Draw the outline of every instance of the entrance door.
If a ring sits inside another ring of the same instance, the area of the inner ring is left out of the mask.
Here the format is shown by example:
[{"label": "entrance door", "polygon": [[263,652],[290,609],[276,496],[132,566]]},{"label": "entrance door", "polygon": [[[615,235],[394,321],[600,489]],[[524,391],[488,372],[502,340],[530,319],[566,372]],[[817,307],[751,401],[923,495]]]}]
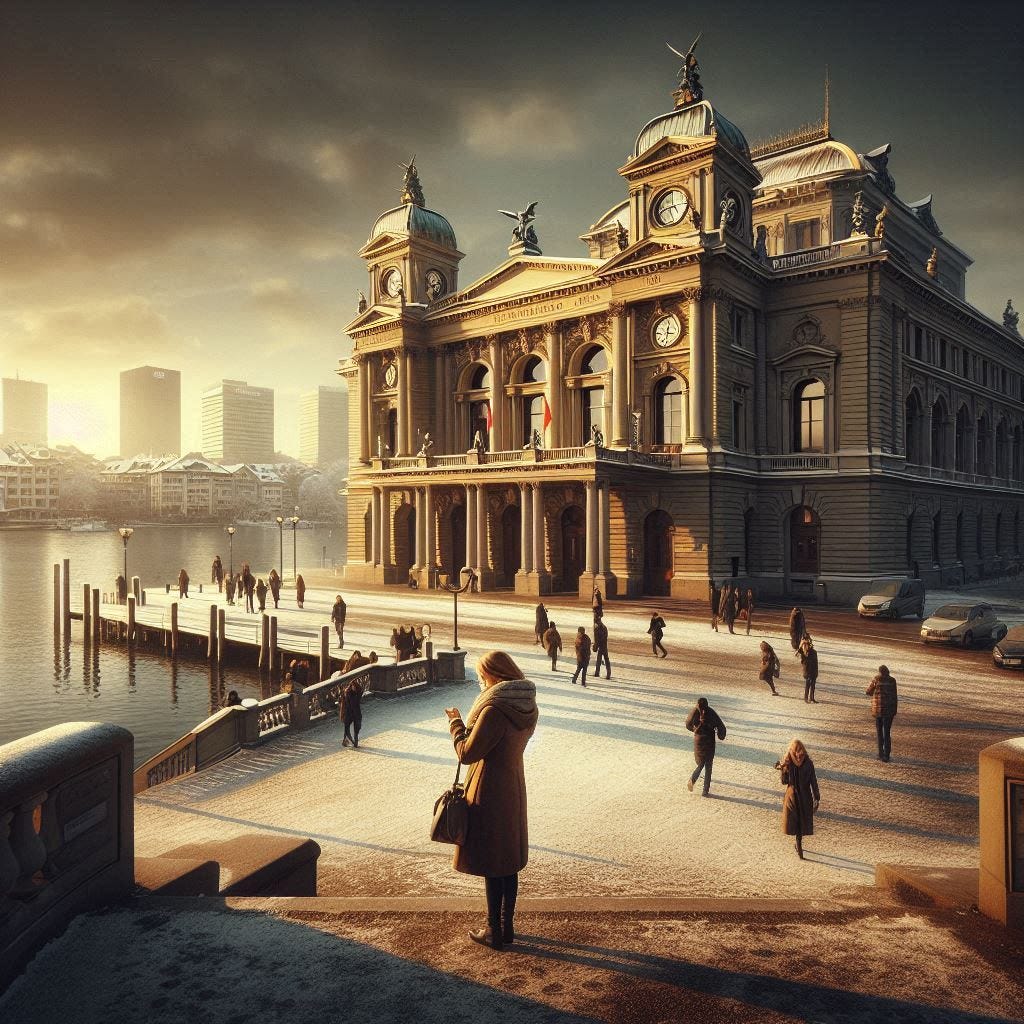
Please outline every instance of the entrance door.
[{"label": "entrance door", "polygon": [[452,506],[450,519],[452,548],[446,564],[450,577],[450,582],[457,584],[460,583],[460,573],[466,562],[466,510],[464,505],[458,504]]},{"label": "entrance door", "polygon": [[672,540],[674,528],[671,517],[661,509],[650,512],[644,522],[644,593],[653,596],[669,596],[673,568]]},{"label": "entrance door", "polygon": [[414,507],[410,507],[406,519],[406,541],[407,563],[407,570],[414,564],[416,556],[416,516]]},{"label": "entrance door", "polygon": [[586,543],[585,514],[583,509],[575,505],[565,507],[561,517],[562,562],[561,585],[562,591],[576,591],[578,587],[578,580],[584,569],[586,557]]},{"label": "entrance door", "polygon": [[792,573],[817,575],[819,571],[819,544],[820,522],[816,513],[808,506],[800,506],[791,512],[790,523],[790,569]]},{"label": "entrance door", "polygon": [[501,520],[502,532],[502,568],[500,585],[513,588],[515,575],[521,567],[521,512],[518,505],[508,505],[503,512]]}]

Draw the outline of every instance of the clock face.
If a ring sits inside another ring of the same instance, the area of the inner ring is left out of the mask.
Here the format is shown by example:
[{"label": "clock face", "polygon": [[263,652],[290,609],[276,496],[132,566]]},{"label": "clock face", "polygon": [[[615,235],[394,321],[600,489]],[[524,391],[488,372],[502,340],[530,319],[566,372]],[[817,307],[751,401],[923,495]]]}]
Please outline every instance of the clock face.
[{"label": "clock face", "polygon": [[679,319],[674,315],[665,315],[654,324],[653,331],[653,339],[656,345],[663,348],[671,347],[681,336],[681,327]]},{"label": "clock face", "polygon": [[678,189],[672,189],[659,196],[654,205],[654,219],[660,226],[671,226],[680,223],[685,216],[689,207],[689,202],[685,193]]},{"label": "clock face", "polygon": [[384,382],[386,387],[390,389],[394,388],[397,383],[398,375],[397,366],[393,363],[389,363],[384,372]]},{"label": "clock face", "polygon": [[430,269],[425,276],[425,281],[427,296],[430,301],[434,301],[444,295],[447,290],[447,284],[443,275],[438,270]]},{"label": "clock face", "polygon": [[393,298],[397,298],[402,290],[403,282],[401,273],[397,268],[392,268],[385,272],[382,282],[383,287],[387,295]]}]

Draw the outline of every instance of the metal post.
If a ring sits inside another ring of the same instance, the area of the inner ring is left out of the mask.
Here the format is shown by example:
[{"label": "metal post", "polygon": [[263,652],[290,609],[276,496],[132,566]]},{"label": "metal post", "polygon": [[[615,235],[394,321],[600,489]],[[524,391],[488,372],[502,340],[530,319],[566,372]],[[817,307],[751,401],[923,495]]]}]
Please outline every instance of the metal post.
[{"label": "metal post", "polygon": [[100,592],[98,588],[93,588],[91,594],[92,618],[92,633],[93,639],[98,641],[101,636],[100,603]]},{"label": "metal post", "polygon": [[296,539],[297,533],[297,520],[293,519],[292,523],[293,531],[293,579],[297,579],[297,543]]},{"label": "metal post", "polygon": [[170,609],[171,623],[171,648],[172,656],[176,656],[178,651],[179,643],[178,610],[178,602],[176,601],[171,603]]},{"label": "metal post", "polygon": [[59,563],[54,563],[53,570],[53,625],[55,634],[59,634],[61,623],[61,567]]},{"label": "metal post", "polygon": [[458,598],[459,590],[455,590],[453,593],[454,604],[453,611],[453,650],[459,650],[458,635]]},{"label": "metal post", "polygon": [[91,589],[88,583],[83,585],[83,638],[85,642],[88,642],[91,636]]},{"label": "metal post", "polygon": [[70,626],[71,622],[70,611],[70,560],[66,558],[63,560],[62,581],[62,602],[63,624],[63,633],[65,637],[70,637]]},{"label": "metal post", "polygon": [[225,610],[222,608],[218,608],[218,634],[217,657],[218,664],[223,664],[226,652],[226,637]]},{"label": "metal post", "polygon": [[324,624],[320,629],[320,680],[326,680],[330,675],[330,627]]},{"label": "metal post", "polygon": [[218,624],[217,613],[217,606],[212,604],[210,606],[209,624],[208,645],[208,659],[214,659],[217,647],[217,628]]},{"label": "metal post", "polygon": [[133,594],[129,594],[127,598],[127,640],[132,643],[135,639],[136,621],[136,601]]}]

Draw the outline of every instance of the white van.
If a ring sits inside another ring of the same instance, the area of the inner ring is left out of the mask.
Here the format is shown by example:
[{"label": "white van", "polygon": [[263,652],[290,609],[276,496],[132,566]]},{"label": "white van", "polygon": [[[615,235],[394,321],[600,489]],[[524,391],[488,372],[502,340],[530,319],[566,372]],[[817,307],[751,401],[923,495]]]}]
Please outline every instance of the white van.
[{"label": "white van", "polygon": [[925,587],[921,579],[896,577],[875,580],[870,583],[869,593],[861,598],[858,605],[858,614],[863,617],[881,617],[895,619],[911,614],[923,619],[925,596]]}]

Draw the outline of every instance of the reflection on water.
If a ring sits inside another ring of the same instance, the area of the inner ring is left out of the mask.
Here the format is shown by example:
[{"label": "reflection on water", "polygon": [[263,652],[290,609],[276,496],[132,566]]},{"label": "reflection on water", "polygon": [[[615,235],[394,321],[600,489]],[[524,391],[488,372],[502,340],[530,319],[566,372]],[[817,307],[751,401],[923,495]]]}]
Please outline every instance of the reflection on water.
[{"label": "reflection on water", "polygon": [[[205,643],[184,650],[174,662],[160,648],[83,640],[83,622],[73,621],[70,639],[54,638],[52,627],[52,563],[70,558],[72,606],[79,608],[85,583],[105,593],[113,591],[115,578],[123,569],[123,545],[115,530],[96,534],[49,531],[0,531],[0,744],[58,723],[73,721],[102,721],[120,724],[135,733],[135,761],[140,764],[222,706],[231,688],[244,697],[264,698],[277,690],[268,678],[262,681],[254,670],[232,665],[211,667],[205,656]],[[165,586],[186,566],[195,586],[209,579],[212,557],[219,552],[226,567],[229,563],[227,538],[222,528],[136,527],[128,548],[128,573],[140,576],[146,588]],[[280,568],[277,529],[240,525],[233,541],[234,566],[249,560],[255,574],[265,576],[273,566]],[[322,557],[339,560],[343,557],[343,537],[339,529],[297,530],[298,565],[319,565]],[[47,679],[48,664],[52,666],[52,681]]]}]

